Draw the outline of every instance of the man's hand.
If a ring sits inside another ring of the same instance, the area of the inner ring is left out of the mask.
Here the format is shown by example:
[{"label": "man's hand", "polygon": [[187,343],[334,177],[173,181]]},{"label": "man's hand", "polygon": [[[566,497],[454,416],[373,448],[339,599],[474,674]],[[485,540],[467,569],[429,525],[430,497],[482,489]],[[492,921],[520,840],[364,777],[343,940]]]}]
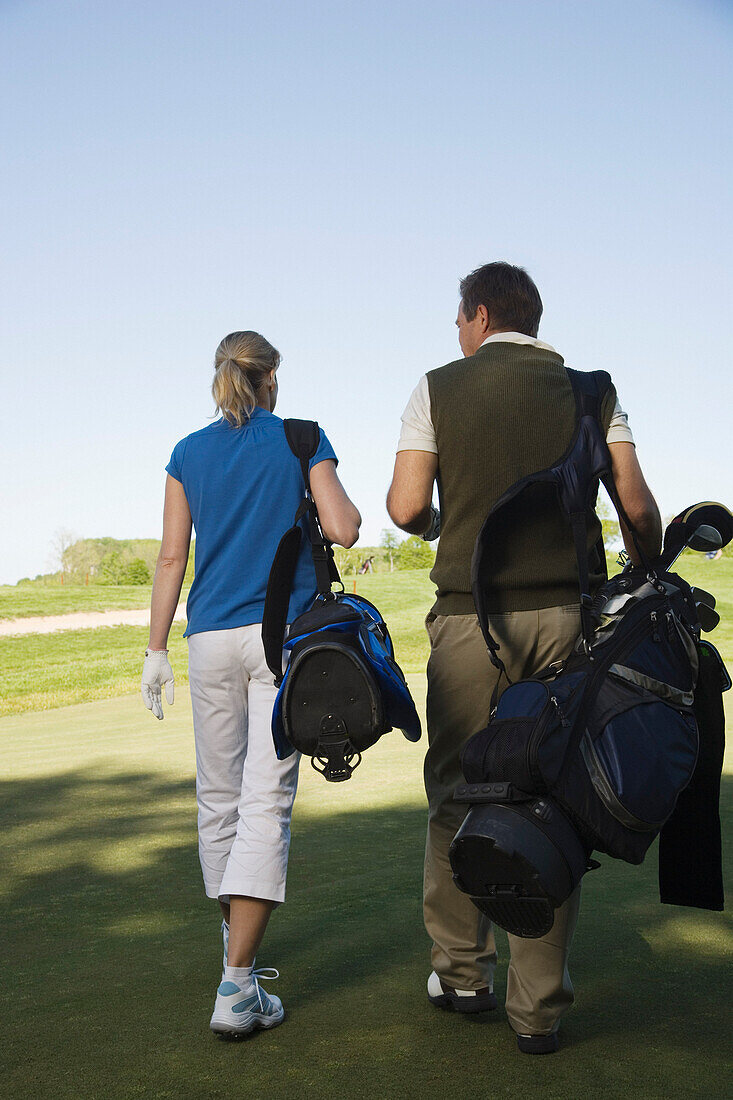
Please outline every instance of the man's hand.
[{"label": "man's hand", "polygon": [[441,525],[441,518],[439,510],[435,506],[431,504],[430,511],[431,521],[429,526],[425,532],[420,536],[425,542],[432,542],[438,539],[440,535]]},{"label": "man's hand", "polygon": [[141,684],[142,697],[146,708],[152,711],[156,718],[162,720],[164,716],[162,707],[161,686],[165,687],[166,700],[169,705],[174,704],[174,675],[168,659],[168,650],[157,651],[148,649],[144,661]]}]

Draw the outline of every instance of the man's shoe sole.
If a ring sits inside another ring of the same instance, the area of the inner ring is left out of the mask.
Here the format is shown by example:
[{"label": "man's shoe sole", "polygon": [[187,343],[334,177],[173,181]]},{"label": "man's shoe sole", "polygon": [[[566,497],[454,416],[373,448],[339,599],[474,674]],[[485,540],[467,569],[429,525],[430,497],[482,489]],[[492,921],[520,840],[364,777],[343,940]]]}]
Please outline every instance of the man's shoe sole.
[{"label": "man's shoe sole", "polygon": [[444,993],[439,996],[432,996],[428,993],[428,1000],[435,1006],[442,1009],[467,1014],[473,1014],[496,1010],[498,1003],[496,997],[493,993],[474,997],[468,997],[450,993]]},{"label": "man's shoe sole", "polygon": [[559,1041],[558,1034],[555,1032],[547,1035],[529,1035],[525,1036],[517,1034],[517,1042],[519,1050],[524,1053],[531,1054],[547,1054],[556,1052],[559,1047]]}]

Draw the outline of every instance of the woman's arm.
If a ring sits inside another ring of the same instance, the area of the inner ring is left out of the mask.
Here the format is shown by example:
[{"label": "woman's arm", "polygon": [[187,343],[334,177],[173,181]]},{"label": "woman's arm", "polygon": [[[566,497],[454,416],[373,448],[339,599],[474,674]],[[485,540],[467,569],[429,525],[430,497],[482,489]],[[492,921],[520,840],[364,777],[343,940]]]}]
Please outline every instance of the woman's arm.
[{"label": "woman's arm", "polygon": [[151,601],[151,614],[149,644],[150,650],[165,650],[171,625],[174,617],[188,560],[192,523],[190,511],[182,484],[168,474],[166,483],[162,543],[156,566]]},{"label": "woman's arm", "polygon": [[314,465],[310,471],[310,486],[317,507],[322,529],[328,540],[344,547],[351,547],[357,540],[361,523],[361,515],[346,493],[337,475],[335,462],[329,458]]}]

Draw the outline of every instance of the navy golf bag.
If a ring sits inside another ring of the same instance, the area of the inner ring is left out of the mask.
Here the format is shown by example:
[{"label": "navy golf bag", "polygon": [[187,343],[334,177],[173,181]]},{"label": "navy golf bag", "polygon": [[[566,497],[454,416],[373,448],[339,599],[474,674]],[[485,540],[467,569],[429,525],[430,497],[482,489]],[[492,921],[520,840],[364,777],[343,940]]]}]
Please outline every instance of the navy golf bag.
[{"label": "navy golf bag", "polygon": [[[285,760],[295,749],[311,757],[312,766],[331,782],[348,780],[361,760],[361,753],[393,728],[400,728],[409,741],[418,741],[421,735],[420,721],[403,674],[396,662],[388,629],[377,608],[361,596],[344,594],[330,544],[324,537],[309,484],[309,459],[316,453],[320,430],[314,421],[284,420],[286,436],[293,453],[300,459],[304,482],[304,497],[295,516],[294,525],[282,537],[269,575],[262,630],[265,654],[279,690],[273,710],[272,731],[277,757]],[[294,574],[302,542],[304,519],[307,525],[319,593],[311,606],[292,623],[285,639],[286,621]],[[283,648],[290,655],[283,673]],[[332,583],[341,584],[341,592],[332,592]]]},{"label": "navy golf bag", "polygon": [[[601,402],[611,379],[604,371],[585,374],[568,370],[576,399],[577,427],[573,442],[558,464],[513,484],[490,511],[477,539],[472,566],[473,594],[481,627],[494,665],[507,676],[489,627],[486,599],[496,547],[496,515],[527,490],[553,493],[572,530],[579,570],[581,635],[567,657],[529,679],[512,684],[503,692],[487,726],[467,742],[461,759],[465,780],[454,796],[471,807],[449,850],[454,880],[494,922],[517,936],[540,937],[552,928],[555,909],[567,899],[587,869],[599,866],[590,856],[594,850],[637,865],[674,811],[679,796],[691,782],[698,760],[699,738],[695,704],[699,678],[704,678],[705,693],[718,696],[731,682],[713,646],[700,639],[700,621],[694,593],[682,578],[667,571],[665,555],[650,564],[637,546],[642,566],[629,567],[590,594],[587,516],[594,507],[600,479],[636,542],[635,533],[617,498],[600,415]],[[718,861],[711,867],[712,889],[690,890],[673,870],[673,888],[684,903],[722,909],[722,883]],[[720,833],[713,762],[703,826],[719,853]],[[717,758],[722,726],[706,741],[706,754]],[[606,564],[601,544],[595,548],[595,563]],[[679,852],[678,844],[668,851],[667,870]]]}]

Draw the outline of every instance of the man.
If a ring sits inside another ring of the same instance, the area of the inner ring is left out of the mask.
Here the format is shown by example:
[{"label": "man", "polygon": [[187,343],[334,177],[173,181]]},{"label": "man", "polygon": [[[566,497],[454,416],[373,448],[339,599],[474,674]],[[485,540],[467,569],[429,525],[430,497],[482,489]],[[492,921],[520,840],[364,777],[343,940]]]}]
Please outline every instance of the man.
[{"label": "man", "polygon": [[[440,541],[432,575],[438,597],[425,622],[432,646],[428,666],[426,785],[429,809],[424,879],[424,920],[433,944],[428,996],[435,1006],[467,1013],[494,1010],[493,975],[497,956],[491,923],[453,883],[447,850],[466,812],[451,796],[461,779],[460,754],[464,743],[488,722],[492,695],[499,674],[490,660],[473,604],[469,569],[475,540],[488,510],[513,482],[560,459],[575,430],[575,403],[561,355],[536,337],[543,306],[535,284],[523,269],[499,261],[476,269],[461,282],[457,327],[463,358],[430,372],[420,380],[406,407],[387,507],[393,522],[405,531]],[[567,655],[580,630],[577,566],[570,529],[557,511],[541,501],[500,533],[504,567],[494,581],[489,623],[511,680],[523,679]],[[579,887],[557,912],[552,930],[540,940],[509,936],[510,956],[505,1010],[523,1053],[548,1053],[557,1049],[559,1020],[574,999],[566,962],[579,908]],[[660,550],[660,515],[640,469],[630,428],[612,387],[601,410],[618,494],[644,550],[652,557]],[[599,520],[588,521],[588,545],[591,556],[600,531]],[[432,507],[433,484],[437,477],[440,513]],[[621,525],[628,552],[636,560],[633,544]],[[596,558],[593,583],[601,582],[601,564]]]}]

